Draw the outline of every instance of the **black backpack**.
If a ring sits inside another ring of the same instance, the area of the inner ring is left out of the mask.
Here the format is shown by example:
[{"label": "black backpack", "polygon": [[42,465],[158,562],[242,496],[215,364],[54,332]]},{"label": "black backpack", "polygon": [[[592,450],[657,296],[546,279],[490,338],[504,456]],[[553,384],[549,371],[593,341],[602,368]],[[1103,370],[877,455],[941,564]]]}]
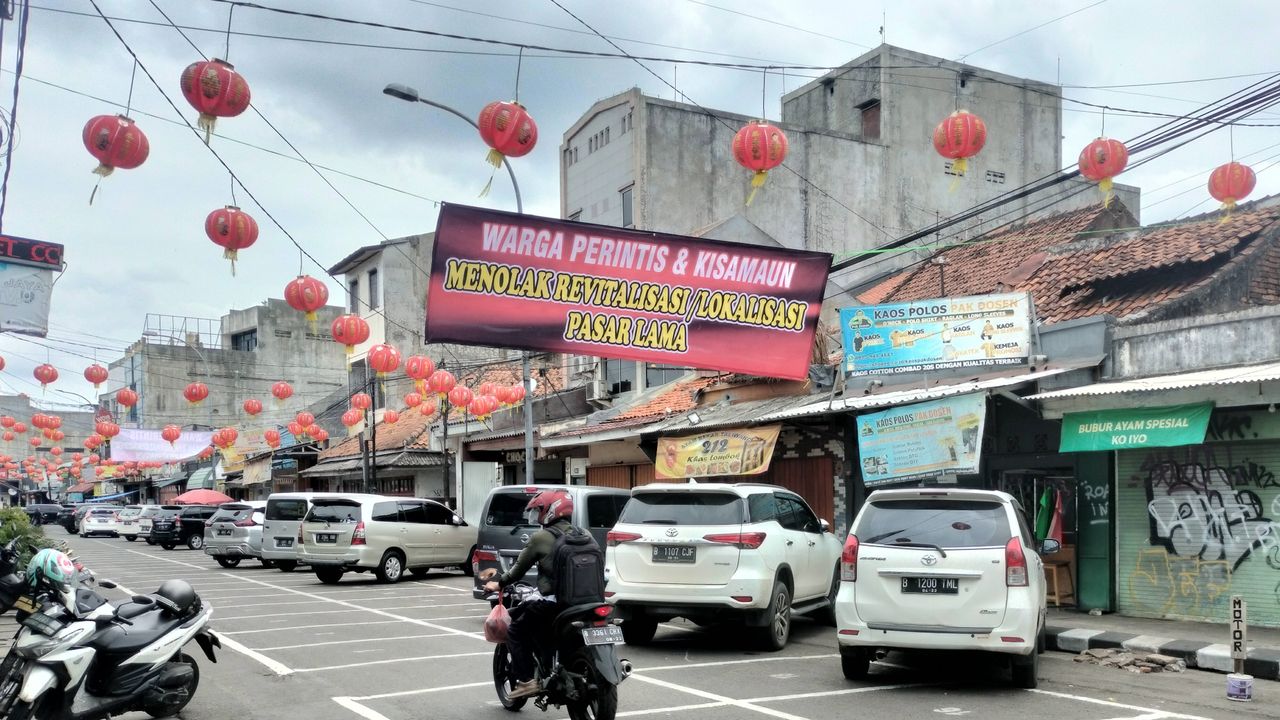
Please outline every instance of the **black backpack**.
[{"label": "black backpack", "polygon": [[548,527],[549,531],[557,537],[550,555],[550,566],[553,570],[555,579],[554,593],[558,602],[566,606],[603,603],[605,582],[604,575],[605,563],[604,554],[592,536],[579,528],[572,528],[567,532],[561,532],[558,528]]}]

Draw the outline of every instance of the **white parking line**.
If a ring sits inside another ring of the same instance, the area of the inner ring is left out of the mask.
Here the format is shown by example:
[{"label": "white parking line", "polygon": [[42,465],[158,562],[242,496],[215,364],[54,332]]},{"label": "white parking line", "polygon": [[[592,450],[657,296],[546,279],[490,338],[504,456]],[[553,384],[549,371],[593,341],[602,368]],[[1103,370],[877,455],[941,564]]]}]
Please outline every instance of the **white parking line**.
[{"label": "white parking line", "polygon": [[258,652],[264,652],[326,646],[391,641],[400,641],[452,636],[450,633],[429,634],[402,636],[396,636],[381,638],[366,638],[308,643],[302,644],[255,648]]},{"label": "white parking line", "polygon": [[362,667],[373,665],[393,664],[409,662],[424,661],[480,656],[493,656],[493,650],[481,652],[457,653],[439,655],[389,659],[385,660],[374,660],[347,664],[310,668],[299,668],[293,670],[297,673],[329,671]]},{"label": "white parking line", "polygon": [[294,673],[292,669],[228,637],[224,634],[214,631],[215,635],[223,645],[252,659],[262,664],[280,676],[286,676]]},{"label": "white parking line", "polygon": [[1074,700],[1082,702],[1148,713],[1160,713],[1162,717],[1184,720],[1209,720],[1202,717],[1165,711],[1157,709],[1121,703],[1084,696],[1038,689],[1033,689],[1028,692],[1055,697]]},{"label": "white parking line", "polygon": [[275,628],[266,628],[234,631],[219,633],[222,635],[237,635],[254,634],[322,628],[342,628],[356,626],[394,624],[400,621],[388,620],[379,620],[381,621],[357,622],[350,622],[323,624],[310,624],[306,625]]},{"label": "white parking line", "polygon": [[350,609],[338,610],[312,611],[285,613],[272,613],[259,615],[255,615],[224,617],[219,618],[220,621],[254,620],[264,620],[270,618],[282,618],[326,614],[336,614],[349,613]]}]

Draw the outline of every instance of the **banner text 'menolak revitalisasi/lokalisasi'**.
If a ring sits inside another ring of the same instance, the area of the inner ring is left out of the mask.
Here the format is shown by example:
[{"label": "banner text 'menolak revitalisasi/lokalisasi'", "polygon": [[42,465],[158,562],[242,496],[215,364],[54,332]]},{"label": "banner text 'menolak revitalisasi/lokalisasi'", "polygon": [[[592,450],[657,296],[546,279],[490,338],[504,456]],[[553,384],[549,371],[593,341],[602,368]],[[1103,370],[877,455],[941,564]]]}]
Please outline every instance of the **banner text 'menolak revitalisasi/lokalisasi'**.
[{"label": "banner text 'menolak revitalisasi/lokalisasi'", "polygon": [[[735,244],[609,228],[446,205],[437,231],[427,323],[430,339],[618,357],[788,377],[803,377],[830,262],[830,255]],[[760,343],[768,343],[756,359],[744,357],[744,341],[754,352]],[[458,313],[473,317],[464,327]],[[493,311],[480,315],[477,304]]]}]

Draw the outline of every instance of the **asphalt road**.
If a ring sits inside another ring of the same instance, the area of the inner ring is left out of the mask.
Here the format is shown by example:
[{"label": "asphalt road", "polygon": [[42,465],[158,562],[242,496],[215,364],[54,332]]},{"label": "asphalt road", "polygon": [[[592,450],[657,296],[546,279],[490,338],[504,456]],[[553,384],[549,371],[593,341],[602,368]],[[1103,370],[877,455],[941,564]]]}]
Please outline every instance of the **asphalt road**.
[{"label": "asphalt road", "polygon": [[[221,569],[209,556],[183,549],[170,551],[120,539],[67,538],[79,557],[101,577],[113,579],[133,594],[151,592],[167,578],[187,578],[214,610],[213,627],[225,644],[217,665],[208,663],[194,644],[187,650],[201,662],[201,686],[183,716],[192,720],[250,719],[307,720],[511,719],[495,701],[489,668],[492,649],[479,632],[488,604],[470,598],[470,580],[456,572],[440,572],[388,586],[376,583],[370,575],[348,575],[339,586],[322,586],[310,572],[283,573],[250,561],[235,569]],[[780,653],[757,652],[733,633],[714,633],[678,623],[662,626],[652,647],[622,649],[637,671],[620,689],[619,716],[656,716],[678,720],[821,719],[848,717],[913,718],[964,716],[1002,720],[1048,717],[1062,720],[1275,717],[1280,684],[1260,681],[1252,704],[1226,701],[1224,675],[1195,671],[1182,674],[1140,675],[1073,662],[1069,654],[1048,653],[1042,658],[1039,690],[1012,690],[1004,665],[985,657],[892,654],[875,665],[867,682],[849,682],[841,676],[833,629],[799,620],[788,648]],[[553,708],[545,716],[559,720],[567,714]],[[544,716],[529,704],[522,716]]]}]

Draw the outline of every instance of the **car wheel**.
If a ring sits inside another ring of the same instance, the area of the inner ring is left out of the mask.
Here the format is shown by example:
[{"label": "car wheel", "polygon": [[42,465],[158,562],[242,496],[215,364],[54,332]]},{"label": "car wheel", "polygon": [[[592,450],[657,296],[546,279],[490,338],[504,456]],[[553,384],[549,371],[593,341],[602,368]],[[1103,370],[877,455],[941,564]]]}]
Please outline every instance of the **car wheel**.
[{"label": "car wheel", "polygon": [[80,537],[84,538],[88,538],[90,534],[86,533],[80,533]]},{"label": "car wheel", "polygon": [[160,546],[166,550],[173,550],[177,547],[175,543],[164,543]]},{"label": "car wheel", "polygon": [[767,626],[758,629],[759,638],[764,649],[771,651],[778,651],[784,649],[789,638],[792,620],[791,591],[785,583],[779,581],[775,583],[770,604],[766,612],[767,620]]},{"label": "car wheel", "polygon": [[416,578],[423,578],[428,576],[431,572],[433,568],[427,567],[418,567],[410,570],[411,574]]},{"label": "car wheel", "polygon": [[275,566],[280,570],[287,573],[292,572],[296,569],[298,564],[297,561],[291,560],[279,560],[275,562]]},{"label": "car wheel", "polygon": [[402,577],[404,570],[404,560],[398,552],[393,550],[388,550],[383,556],[375,572],[377,577],[380,582],[391,584],[398,582]]},{"label": "car wheel", "polygon": [[1033,650],[1029,655],[1013,657],[1011,664],[1012,683],[1015,687],[1025,689],[1035,689],[1038,684],[1038,670],[1039,654]]},{"label": "car wheel", "polygon": [[203,536],[198,534],[194,534],[188,537],[186,545],[192,550],[201,550],[204,546]]},{"label": "car wheel", "polygon": [[629,645],[642,646],[651,643],[655,635],[658,624],[656,620],[644,618],[625,620],[621,626],[625,642]]},{"label": "car wheel", "polygon": [[155,546],[156,545],[156,541],[149,537],[147,538],[146,539],[146,543],[151,546]]},{"label": "car wheel", "polygon": [[864,679],[868,676],[871,653],[868,649],[842,647],[840,651],[842,672],[847,680],[859,680]]},{"label": "car wheel", "polygon": [[125,539],[129,542],[135,542],[137,539],[136,535],[128,535],[130,536],[125,536]]},{"label": "car wheel", "polygon": [[70,527],[64,527],[64,528],[68,534],[77,534],[75,529]]},{"label": "car wheel", "polygon": [[237,557],[232,558],[219,556],[215,558],[219,565],[220,565],[224,568],[235,568],[241,563],[241,559]]},{"label": "car wheel", "polygon": [[276,563],[272,560],[263,558],[259,558],[260,561],[263,567],[269,569],[275,567]]},{"label": "car wheel", "polygon": [[339,567],[317,567],[314,572],[319,580],[325,584],[338,584],[344,574],[344,570]]},{"label": "car wheel", "polygon": [[459,568],[464,576],[470,577],[474,574],[473,561],[475,549],[474,546],[469,552],[465,561]]}]

